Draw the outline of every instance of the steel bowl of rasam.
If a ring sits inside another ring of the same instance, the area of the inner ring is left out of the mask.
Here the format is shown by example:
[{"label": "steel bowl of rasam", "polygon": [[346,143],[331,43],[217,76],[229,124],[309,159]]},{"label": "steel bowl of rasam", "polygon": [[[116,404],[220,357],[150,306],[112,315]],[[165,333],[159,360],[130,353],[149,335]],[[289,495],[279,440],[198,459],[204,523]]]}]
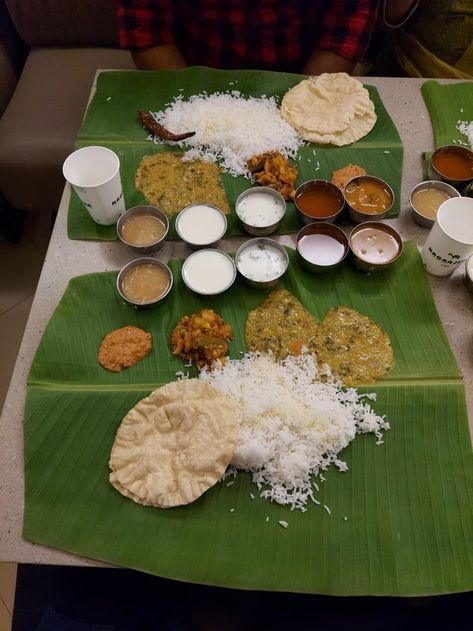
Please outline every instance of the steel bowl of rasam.
[{"label": "steel bowl of rasam", "polygon": [[349,246],[348,239],[344,231],[337,226],[330,223],[320,222],[307,225],[300,230],[296,238],[296,249],[302,266],[311,272],[319,273],[331,270],[339,266],[346,257],[349,251]]},{"label": "steel bowl of rasam", "polygon": [[424,227],[431,228],[435,221],[438,209],[443,202],[453,197],[461,196],[457,189],[445,182],[436,180],[428,180],[420,183],[413,187],[409,199],[411,214],[415,222]]},{"label": "steel bowl of rasam", "polygon": [[183,263],[181,272],[183,281],[189,289],[198,294],[207,296],[219,294],[229,289],[233,284],[236,278],[236,269],[235,264],[231,256],[222,251],[208,248],[210,249],[201,249],[192,253]]},{"label": "steel bowl of rasam", "polygon": [[392,207],[394,202],[394,193],[390,186],[382,179],[371,175],[361,175],[353,178],[347,182],[344,191],[344,196],[347,205],[350,218],[353,223],[360,223],[368,221],[378,221],[384,218]]},{"label": "steel bowl of rasam", "polygon": [[447,145],[437,149],[432,155],[429,164],[429,178],[435,180],[441,180],[456,187],[461,188],[473,181],[473,151],[466,147],[455,145]]},{"label": "steel bowl of rasam", "polygon": [[194,250],[206,248],[214,248],[224,235],[227,229],[227,220],[223,212],[216,206],[206,203],[194,203],[182,209],[176,217],[175,226],[177,234],[186,244],[190,248]]},{"label": "steel bowl of rasam", "polygon": [[316,222],[322,222],[331,223],[335,222],[344,208],[345,202],[343,194],[340,188],[331,182],[324,180],[318,180],[316,179],[307,181],[300,185],[296,190],[294,202],[300,218],[304,225]]},{"label": "steel bowl of rasam", "polygon": [[268,236],[276,231],[286,212],[286,203],[284,197],[277,191],[269,187],[254,187],[242,192],[237,199],[235,205],[235,211],[245,231],[254,236]]},{"label": "steel bowl of rasam", "polygon": [[148,308],[156,305],[163,301],[170,292],[173,284],[173,275],[169,267],[164,263],[152,257],[141,257],[130,262],[121,269],[117,277],[117,290],[122,299],[135,307]]},{"label": "steel bowl of rasam", "polygon": [[235,256],[236,267],[239,273],[247,284],[255,288],[270,288],[276,285],[281,278],[285,273],[289,264],[289,257],[284,247],[272,239],[262,237],[250,239],[250,240],[242,244],[238,249]]},{"label": "steel bowl of rasam", "polygon": [[159,250],[164,244],[165,238],[169,229],[169,221],[165,213],[157,207],[146,205],[140,205],[127,210],[119,217],[116,228],[118,237],[122,242],[133,250],[141,254],[147,254]]},{"label": "steel bowl of rasam", "polygon": [[381,222],[364,222],[353,228],[349,236],[349,245],[352,258],[356,267],[362,271],[371,273],[377,271],[389,269],[400,257],[403,251],[403,242],[399,233],[389,225]]}]

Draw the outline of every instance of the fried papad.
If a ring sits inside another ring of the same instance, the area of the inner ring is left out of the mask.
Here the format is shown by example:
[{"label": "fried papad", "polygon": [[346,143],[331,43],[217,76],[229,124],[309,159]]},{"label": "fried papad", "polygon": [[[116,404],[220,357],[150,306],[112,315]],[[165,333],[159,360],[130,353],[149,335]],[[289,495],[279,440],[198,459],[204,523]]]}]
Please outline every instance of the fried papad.
[{"label": "fried papad", "polygon": [[318,76],[307,77],[288,91],[283,97],[281,104],[281,115],[294,127],[304,139],[313,142],[341,146],[353,143],[368,134],[374,126],[377,120],[374,105],[370,98],[368,90],[356,79],[343,72],[337,73],[323,73]]},{"label": "fried papad", "polygon": [[130,367],[145,357],[150,353],[152,346],[152,335],[135,326],[130,325],[115,330],[105,335],[101,343],[98,354],[98,360],[101,365],[108,370],[114,372],[119,372],[124,368]]},{"label": "fried papad", "polygon": [[140,504],[165,508],[187,504],[198,498],[221,478],[232,459],[236,444],[236,430],[240,412],[234,400],[218,391],[212,386],[197,379],[188,379],[170,383],[155,390],[127,413],[118,429],[110,457],[110,483],[123,495]]}]

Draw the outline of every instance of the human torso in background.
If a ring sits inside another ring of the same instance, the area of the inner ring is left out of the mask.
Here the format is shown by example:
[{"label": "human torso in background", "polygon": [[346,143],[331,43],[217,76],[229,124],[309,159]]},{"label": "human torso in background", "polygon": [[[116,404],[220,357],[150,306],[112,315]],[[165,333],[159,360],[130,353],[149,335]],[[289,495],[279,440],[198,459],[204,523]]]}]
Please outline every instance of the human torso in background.
[{"label": "human torso in background", "polygon": [[418,7],[412,16],[399,30],[396,34],[396,50],[399,61],[409,76],[436,77],[473,78],[473,0],[421,0]]},{"label": "human torso in background", "polygon": [[148,46],[175,43],[189,65],[207,65],[213,67],[238,68],[261,68],[300,72],[315,47],[331,50],[350,59],[362,58],[368,43],[378,4],[376,0],[255,0],[115,0],[122,9],[123,17],[119,18],[121,46],[135,50]]}]

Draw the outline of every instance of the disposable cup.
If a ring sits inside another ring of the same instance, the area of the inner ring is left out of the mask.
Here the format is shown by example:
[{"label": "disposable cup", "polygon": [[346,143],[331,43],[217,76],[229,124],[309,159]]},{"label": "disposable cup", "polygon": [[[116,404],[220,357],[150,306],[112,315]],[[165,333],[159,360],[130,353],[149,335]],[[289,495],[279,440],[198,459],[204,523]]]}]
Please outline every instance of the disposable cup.
[{"label": "disposable cup", "polygon": [[466,197],[456,197],[447,200],[441,204],[438,210],[436,220],[427,238],[421,254],[425,268],[431,274],[437,276],[448,276],[464,261],[473,253],[473,199]]},{"label": "disposable cup", "polygon": [[92,218],[96,222],[103,225],[115,224],[121,214],[125,211],[125,207],[120,176],[120,162],[116,153],[106,147],[98,146],[88,146],[77,150],[68,156],[63,165],[63,174],[66,180],[71,184]]}]

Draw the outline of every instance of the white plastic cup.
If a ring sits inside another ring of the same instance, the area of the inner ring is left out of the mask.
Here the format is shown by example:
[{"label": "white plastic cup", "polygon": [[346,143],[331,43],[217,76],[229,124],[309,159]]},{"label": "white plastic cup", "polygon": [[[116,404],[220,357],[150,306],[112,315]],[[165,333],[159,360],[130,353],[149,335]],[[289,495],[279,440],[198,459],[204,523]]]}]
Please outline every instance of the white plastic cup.
[{"label": "white plastic cup", "polygon": [[425,269],[431,274],[437,276],[448,276],[464,261],[473,253],[473,199],[466,197],[455,197],[447,200],[441,204],[438,210],[436,220],[427,238],[421,254]]},{"label": "white plastic cup", "polygon": [[103,225],[111,225],[116,223],[119,217],[125,210],[125,206],[120,176],[120,161],[116,153],[106,147],[98,146],[88,146],[77,150],[68,156],[63,165],[63,174],[66,180],[71,184],[92,218],[96,222]]}]

